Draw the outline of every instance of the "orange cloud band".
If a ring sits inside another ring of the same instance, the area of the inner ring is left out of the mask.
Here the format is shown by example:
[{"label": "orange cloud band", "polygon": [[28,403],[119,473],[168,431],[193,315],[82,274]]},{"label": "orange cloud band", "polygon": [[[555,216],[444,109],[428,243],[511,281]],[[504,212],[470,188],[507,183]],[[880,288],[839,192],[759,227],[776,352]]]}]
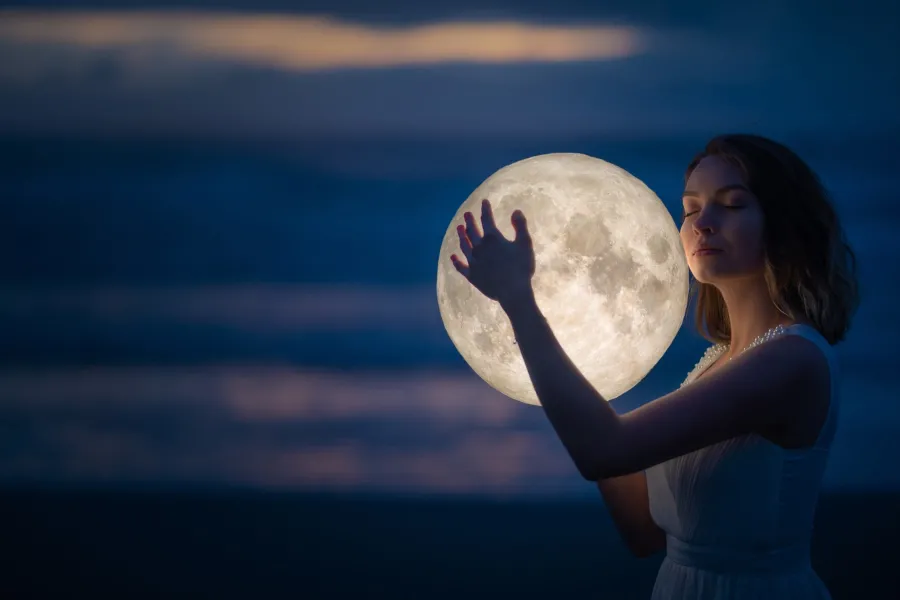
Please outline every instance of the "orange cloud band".
[{"label": "orange cloud band", "polygon": [[323,17],[266,14],[182,12],[44,12],[7,10],[0,12],[0,40],[31,44],[63,44],[87,49],[146,48],[176,52],[192,58],[228,60],[298,71],[314,71],[347,68],[376,68],[461,62],[481,63],[556,62],[618,59],[638,54],[644,47],[644,37],[637,29],[623,26],[548,26],[510,21],[496,22],[449,22],[407,27],[380,27],[347,23]]}]

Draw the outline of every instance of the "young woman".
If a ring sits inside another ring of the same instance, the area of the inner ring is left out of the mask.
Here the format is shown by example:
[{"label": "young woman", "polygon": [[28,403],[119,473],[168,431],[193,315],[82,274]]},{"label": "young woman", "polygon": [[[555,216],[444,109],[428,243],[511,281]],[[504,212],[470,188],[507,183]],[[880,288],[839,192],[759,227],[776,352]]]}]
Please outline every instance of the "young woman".
[{"label": "young woman", "polygon": [[478,291],[499,302],[508,316],[539,399],[558,436],[585,480],[596,481],[626,545],[639,557],[667,550],[653,590],[653,599],[830,599],[830,594],[809,563],[809,545],[818,492],[838,420],[838,362],[833,346],[844,338],[858,303],[855,260],[824,188],[809,167],[785,146],[756,135],[725,135],[712,139],[686,170],[680,238],[690,268],[698,331],[713,344],[679,389],[623,415],[617,415],[567,358],[536,304],[531,282],[536,264],[526,220],[520,210],[512,213],[515,240],[507,241],[497,229],[488,200],[482,203],[482,232],[469,212],[458,229],[464,261],[451,257],[456,268]]}]

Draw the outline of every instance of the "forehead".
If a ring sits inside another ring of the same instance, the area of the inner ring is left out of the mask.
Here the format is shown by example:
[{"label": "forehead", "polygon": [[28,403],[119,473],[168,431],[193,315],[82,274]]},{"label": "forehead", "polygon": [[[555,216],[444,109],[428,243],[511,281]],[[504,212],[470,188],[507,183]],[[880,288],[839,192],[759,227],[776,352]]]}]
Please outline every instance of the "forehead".
[{"label": "forehead", "polygon": [[719,188],[732,184],[745,183],[740,169],[736,166],[717,156],[708,156],[701,160],[692,172],[685,185],[685,191],[690,191],[713,194]]}]

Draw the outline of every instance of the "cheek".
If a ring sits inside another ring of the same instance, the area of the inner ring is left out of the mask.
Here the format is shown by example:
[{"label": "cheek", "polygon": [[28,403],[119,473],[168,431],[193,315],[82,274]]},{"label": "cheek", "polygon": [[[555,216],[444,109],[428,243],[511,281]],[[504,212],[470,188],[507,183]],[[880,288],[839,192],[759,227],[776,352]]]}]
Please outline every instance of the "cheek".
[{"label": "cheek", "polygon": [[763,239],[764,222],[762,214],[757,212],[757,213],[753,215],[754,218],[748,220],[747,227],[749,237],[750,236],[761,243]]},{"label": "cheek", "polygon": [[754,254],[760,254],[764,245],[763,230],[763,223],[761,215],[747,215],[749,218],[742,220],[734,232],[736,240],[743,247],[752,250]]}]

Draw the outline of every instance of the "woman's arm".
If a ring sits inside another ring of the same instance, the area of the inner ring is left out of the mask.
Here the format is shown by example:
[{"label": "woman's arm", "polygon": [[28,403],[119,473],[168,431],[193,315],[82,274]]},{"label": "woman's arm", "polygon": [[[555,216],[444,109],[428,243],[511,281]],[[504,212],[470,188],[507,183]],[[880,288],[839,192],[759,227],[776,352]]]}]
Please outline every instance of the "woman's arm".
[{"label": "woman's arm", "polygon": [[582,476],[592,481],[634,473],[667,460],[736,436],[762,431],[792,423],[829,400],[828,363],[814,343],[799,336],[788,335],[757,346],[743,353],[728,364],[693,383],[620,416],[582,375],[563,351],[538,307],[532,291],[501,303],[510,319],[517,343],[540,402],[556,432]]},{"label": "woman's arm", "polygon": [[652,555],[666,547],[666,533],[653,521],[649,507],[649,496],[645,472],[641,471],[618,477],[598,480],[597,485],[622,540],[633,555],[640,558]]},{"label": "woman's arm", "polygon": [[466,225],[459,225],[460,248],[469,263],[465,264],[454,254],[450,258],[458,272],[487,297],[498,301],[509,317],[518,344],[537,395],[551,423],[583,477],[592,481],[633,473],[703,447],[744,434],[790,425],[811,412],[820,413],[829,401],[828,361],[813,342],[798,336],[786,336],[748,350],[722,368],[685,387],[619,417],[566,356],[538,308],[530,282],[535,271],[533,244],[524,215],[518,209],[510,216],[516,239],[508,241],[497,228],[489,200],[482,200],[483,236],[469,211],[464,214]]}]

